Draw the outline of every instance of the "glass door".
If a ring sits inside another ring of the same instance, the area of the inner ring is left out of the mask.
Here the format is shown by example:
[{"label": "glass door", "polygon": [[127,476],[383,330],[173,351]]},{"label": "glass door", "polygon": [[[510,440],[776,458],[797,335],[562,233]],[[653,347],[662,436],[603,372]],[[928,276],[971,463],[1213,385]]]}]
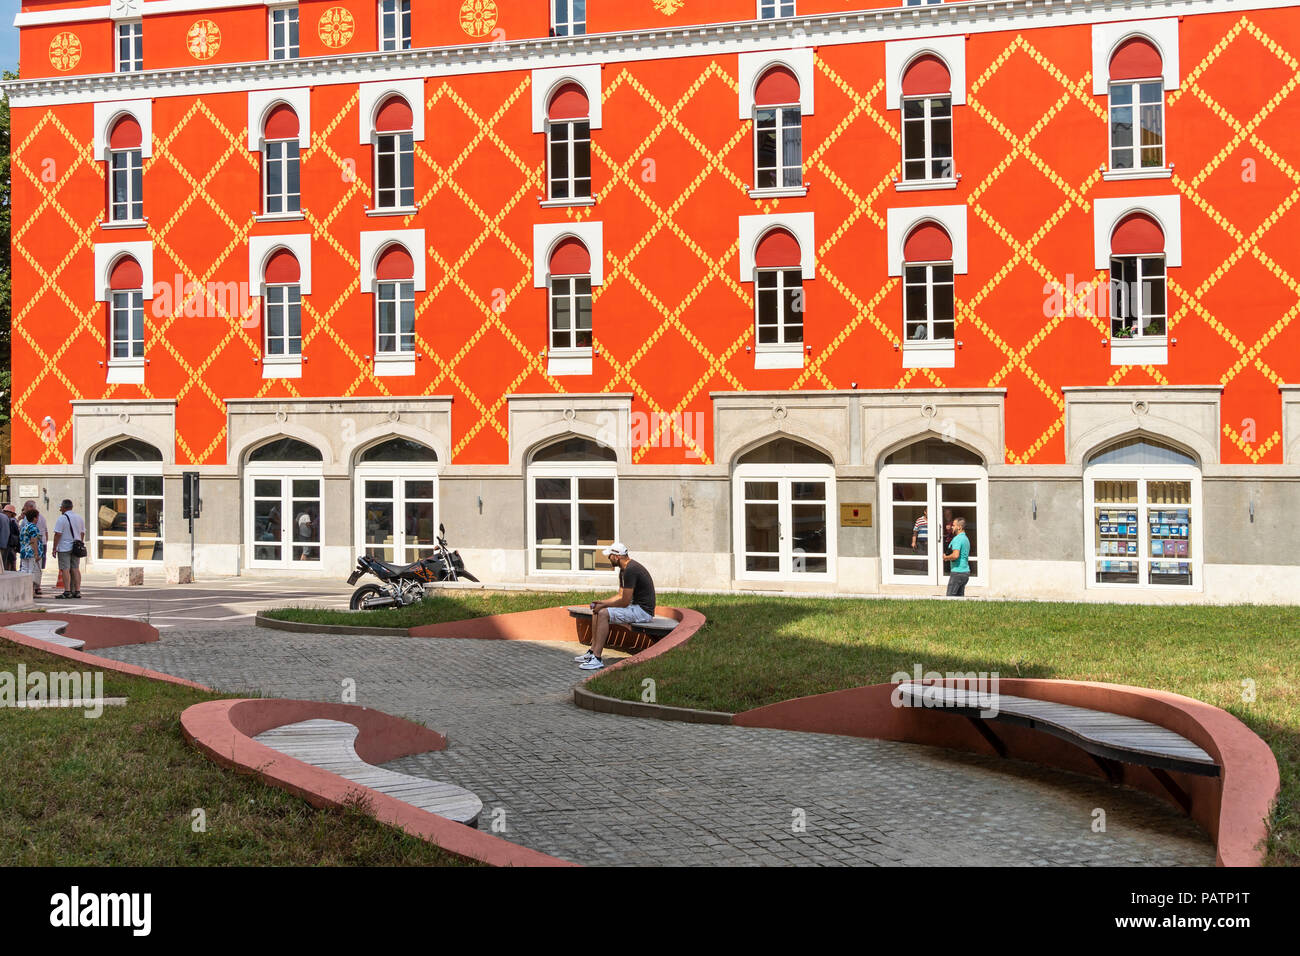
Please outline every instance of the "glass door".
[{"label": "glass door", "polygon": [[96,473],[94,483],[96,492],[95,509],[95,558],[100,561],[121,561],[160,562],[163,558],[163,479],[161,474],[108,474]]},{"label": "glass door", "polygon": [[736,475],[737,546],[737,576],[743,578],[800,578],[813,575],[829,577],[832,573],[835,549],[834,526],[830,520],[834,497],[833,477],[808,474],[773,475],[752,472],[741,466]]},{"label": "glass door", "polygon": [[398,565],[410,564],[432,554],[436,543],[436,506],[434,478],[405,478],[394,476],[367,476],[359,476],[362,494],[359,510],[361,522],[361,552],[367,556]]},{"label": "glass door", "polygon": [[[885,583],[940,586],[947,583],[952,563],[944,557],[951,552],[957,518],[965,519],[964,531],[970,544],[968,558],[972,584],[984,584],[981,544],[987,532],[985,479],[981,476],[958,474],[953,477],[922,477],[904,474],[882,477],[884,526],[883,537],[883,579]],[[955,472],[963,470],[959,465],[944,470]]]},{"label": "glass door", "polygon": [[889,517],[890,548],[887,557],[887,577],[903,583],[934,583],[934,552],[930,532],[930,514],[934,511],[931,499],[933,483],[927,480],[893,482],[890,494]]},{"label": "glass door", "polygon": [[530,472],[530,490],[532,505],[530,520],[534,571],[604,572],[608,567],[608,559],[600,552],[617,539],[616,478],[607,469],[567,472],[554,469],[532,468]]},{"label": "glass door", "polygon": [[321,558],[321,479],[317,477],[273,476],[250,476],[248,480],[249,496],[249,538],[251,546],[251,563],[255,565],[294,566],[301,562],[319,562]]}]

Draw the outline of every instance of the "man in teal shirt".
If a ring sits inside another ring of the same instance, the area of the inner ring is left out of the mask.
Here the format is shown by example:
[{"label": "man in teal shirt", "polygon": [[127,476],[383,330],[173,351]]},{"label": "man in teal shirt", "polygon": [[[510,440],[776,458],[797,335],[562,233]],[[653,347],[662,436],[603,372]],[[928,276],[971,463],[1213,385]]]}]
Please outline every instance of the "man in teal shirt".
[{"label": "man in teal shirt", "polygon": [[964,596],[966,586],[970,577],[970,569],[968,560],[970,549],[970,543],[965,531],[965,518],[958,517],[953,520],[954,535],[950,543],[952,551],[943,557],[951,563],[947,591],[947,596]]}]

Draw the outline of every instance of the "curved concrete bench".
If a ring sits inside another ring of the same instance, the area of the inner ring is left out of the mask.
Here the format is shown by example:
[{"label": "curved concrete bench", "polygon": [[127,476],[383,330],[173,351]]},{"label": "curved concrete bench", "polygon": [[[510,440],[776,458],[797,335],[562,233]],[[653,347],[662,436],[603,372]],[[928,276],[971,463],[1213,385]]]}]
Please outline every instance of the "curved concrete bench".
[{"label": "curved concrete bench", "polygon": [[[611,622],[606,647],[635,651],[643,650],[669,634],[681,623],[678,619],[656,614],[649,621],[629,624]],[[575,621],[579,643],[590,645],[593,639],[592,631],[594,616],[590,606],[570,606],[565,609]]]},{"label": "curved concrete bench", "polygon": [[[953,708],[901,704],[903,684],[876,684],[780,702],[734,715],[733,725],[895,740],[1020,759],[1107,779],[1146,791],[1179,806],[1207,830],[1215,842],[1220,866],[1260,865],[1264,858],[1272,808],[1280,789],[1279,765],[1267,744],[1231,713],[1192,698],[1153,689],[1093,682],[1002,677],[998,687],[998,702],[1008,701],[1020,720],[1000,724],[996,744],[981,732],[985,722]],[[1129,761],[1099,764],[1083,742],[1096,749],[1106,745],[1118,757],[1121,742],[1128,757],[1163,758],[1174,762],[1159,766]],[[1161,778],[1162,774],[1175,783],[1185,802]],[[1111,722],[1115,716],[1139,722],[1131,725]],[[1085,719],[1076,710],[1092,712]],[[1128,738],[1121,727],[1135,732]]]},{"label": "curved concrete bench", "polygon": [[62,633],[67,625],[66,621],[59,619],[44,619],[8,625],[9,629],[28,637],[51,644],[76,650],[82,649],[85,644],[84,640],[67,636]]},{"label": "curved concrete bench", "polygon": [[[15,612],[0,613],[0,627],[19,631],[21,625],[59,621],[61,636],[82,641],[81,650],[92,651],[109,647],[156,642],[158,638],[158,630],[150,625],[138,620],[96,615],[66,613],[60,612],[49,613]],[[72,647],[76,645],[61,645]]]},{"label": "curved concrete bench", "polygon": [[354,743],[361,730],[353,724],[337,720],[316,718],[279,726],[256,735],[253,739],[285,754],[336,774],[361,785],[399,799],[415,807],[475,827],[482,808],[482,801],[471,792],[455,785],[412,776],[378,767],[361,759],[356,752]]}]

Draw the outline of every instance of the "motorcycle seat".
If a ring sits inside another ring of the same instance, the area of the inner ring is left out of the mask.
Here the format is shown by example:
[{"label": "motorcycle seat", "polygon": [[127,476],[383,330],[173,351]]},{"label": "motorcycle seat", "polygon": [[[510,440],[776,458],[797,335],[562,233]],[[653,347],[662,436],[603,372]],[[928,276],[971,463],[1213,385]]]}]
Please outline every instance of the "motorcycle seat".
[{"label": "motorcycle seat", "polygon": [[422,561],[418,561],[405,565],[397,565],[388,563],[378,559],[372,559],[375,564],[391,574],[398,575],[406,574],[421,565]]}]

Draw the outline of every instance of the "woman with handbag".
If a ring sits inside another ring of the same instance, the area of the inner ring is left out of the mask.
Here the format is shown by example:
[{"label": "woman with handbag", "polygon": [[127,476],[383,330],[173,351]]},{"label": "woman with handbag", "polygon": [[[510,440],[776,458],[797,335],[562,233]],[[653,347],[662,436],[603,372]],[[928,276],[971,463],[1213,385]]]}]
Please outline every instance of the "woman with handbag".
[{"label": "woman with handbag", "polygon": [[81,599],[80,586],[81,582],[80,559],[86,555],[84,519],[73,510],[73,502],[69,499],[64,499],[59,506],[61,514],[54,524],[54,548],[58,556],[59,569],[65,576],[65,591],[55,597],[58,599]]},{"label": "woman with handbag", "polygon": [[20,570],[33,576],[33,597],[41,597],[41,551],[44,545],[40,527],[39,514],[34,505],[29,502],[19,525],[21,568]]}]

